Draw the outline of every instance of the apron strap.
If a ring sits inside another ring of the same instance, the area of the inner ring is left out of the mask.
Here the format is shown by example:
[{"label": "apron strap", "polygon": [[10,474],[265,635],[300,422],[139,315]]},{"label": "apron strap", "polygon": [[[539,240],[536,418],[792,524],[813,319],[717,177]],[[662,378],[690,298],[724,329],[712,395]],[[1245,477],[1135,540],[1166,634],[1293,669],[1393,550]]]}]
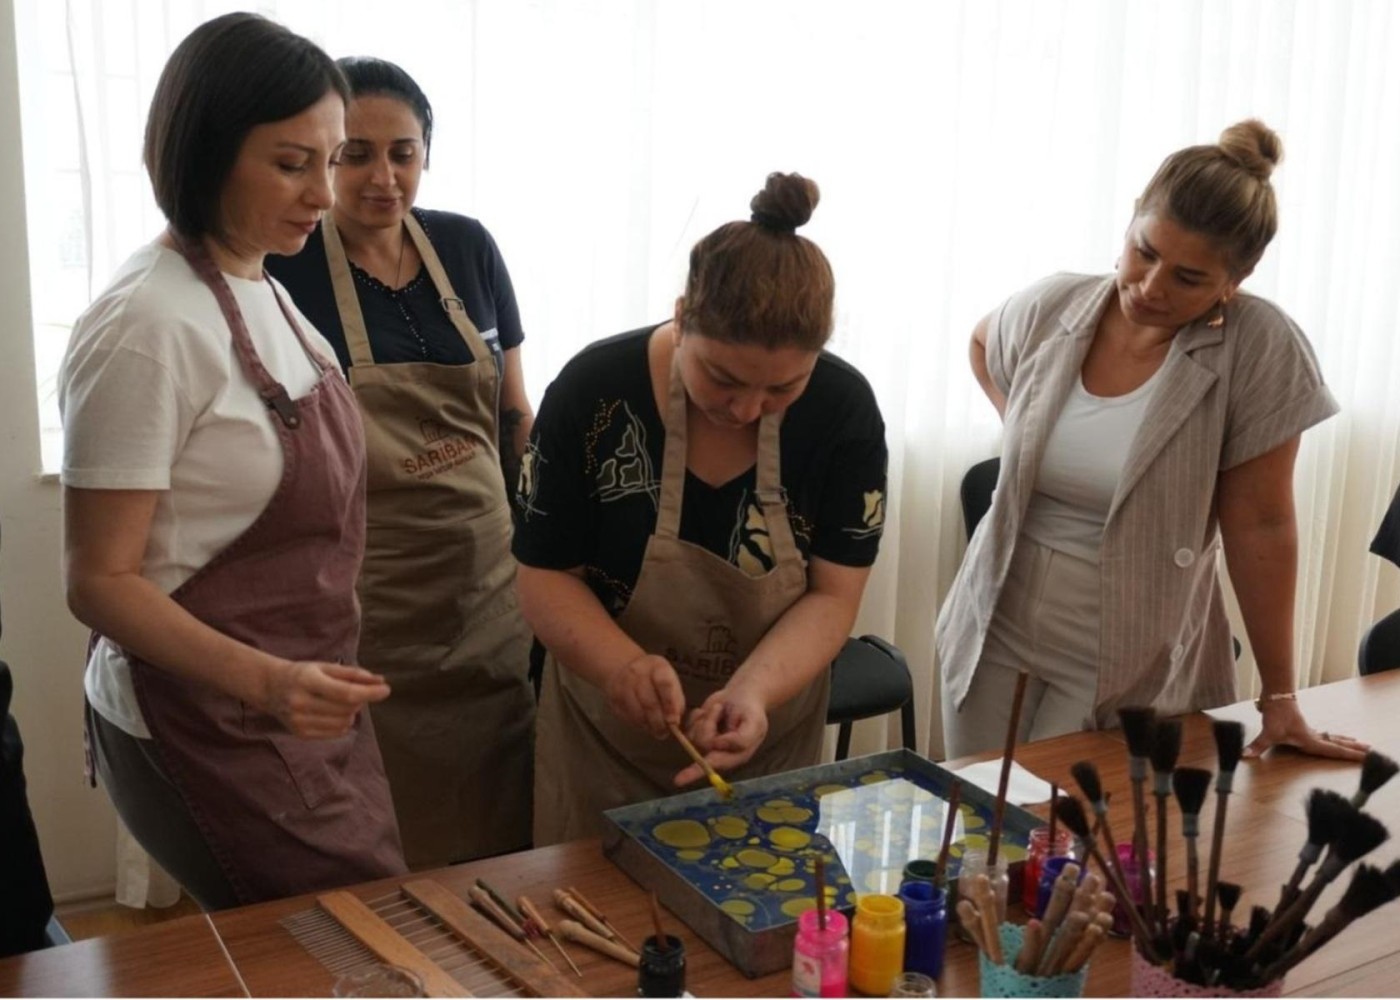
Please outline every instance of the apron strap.
[{"label": "apron strap", "polygon": [[494,361],[489,348],[467,313],[464,301],[456,295],[440,259],[426,233],[415,216],[410,212],[404,216],[404,224],[420,255],[438,294],[441,306],[466,343],[475,363],[482,364],[490,362],[494,368]]},{"label": "apron strap", "polygon": [[[295,429],[301,422],[297,408],[283,384],[277,381],[266,368],[258,355],[240,308],[230,286],[201,241],[187,239],[171,229],[169,233],[175,248],[212,292],[230,329],[235,352],[246,375],[252,381],[265,404],[275,412],[286,427]],[[262,280],[267,281],[280,308],[303,348],[324,377],[328,363],[311,348],[286,303],[264,271]]]},{"label": "apron strap", "polygon": [[[758,440],[755,496],[765,519],[775,564],[802,559],[792,531],[787,509],[787,494],[780,479],[780,414],[766,414],[760,419]],[[686,395],[679,371],[678,353],[673,353],[669,381],[660,495],[658,506],[656,535],[668,538],[678,538],[683,494],[687,447]]]},{"label": "apron strap", "polygon": [[322,218],[321,227],[331,281],[338,313],[353,366],[370,366],[374,364],[364,319],[341,238],[331,216],[327,215]]}]

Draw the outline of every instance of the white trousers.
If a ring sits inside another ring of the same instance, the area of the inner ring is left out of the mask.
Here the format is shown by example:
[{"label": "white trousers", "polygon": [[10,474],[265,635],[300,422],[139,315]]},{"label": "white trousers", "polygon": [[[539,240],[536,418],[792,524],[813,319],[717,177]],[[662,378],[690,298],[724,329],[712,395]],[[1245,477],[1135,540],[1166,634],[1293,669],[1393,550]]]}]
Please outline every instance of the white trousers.
[{"label": "white trousers", "polygon": [[969,691],[960,709],[955,709],[945,684],[942,705],[946,751],[951,758],[1004,747],[1018,672],[1030,672],[1018,732],[1018,742],[1038,740],[1093,727],[1093,707],[1097,690],[1100,630],[1098,565],[1045,547],[1022,535],[1018,539],[1006,580]]}]

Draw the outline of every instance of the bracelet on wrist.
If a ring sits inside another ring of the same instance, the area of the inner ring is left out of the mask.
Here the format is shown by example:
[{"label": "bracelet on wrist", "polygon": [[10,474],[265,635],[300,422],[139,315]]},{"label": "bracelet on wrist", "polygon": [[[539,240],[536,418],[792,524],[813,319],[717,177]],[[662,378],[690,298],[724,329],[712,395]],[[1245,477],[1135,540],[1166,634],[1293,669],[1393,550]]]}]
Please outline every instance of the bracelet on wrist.
[{"label": "bracelet on wrist", "polygon": [[1255,700],[1256,709],[1262,713],[1266,705],[1281,701],[1297,701],[1297,694],[1294,690],[1293,692],[1278,692],[1267,694],[1263,694]]}]

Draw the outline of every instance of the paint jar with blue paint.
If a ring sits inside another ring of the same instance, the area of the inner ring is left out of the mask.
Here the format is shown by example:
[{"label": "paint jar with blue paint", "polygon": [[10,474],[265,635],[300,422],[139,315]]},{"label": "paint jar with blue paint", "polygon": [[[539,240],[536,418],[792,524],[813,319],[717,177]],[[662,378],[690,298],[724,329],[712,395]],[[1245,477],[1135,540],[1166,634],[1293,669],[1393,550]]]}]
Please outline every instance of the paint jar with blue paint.
[{"label": "paint jar with blue paint", "polygon": [[934,979],[941,978],[947,937],[947,916],[946,893],[932,883],[921,881],[906,881],[899,891],[899,897],[904,903],[906,931],[904,970],[922,973]]},{"label": "paint jar with blue paint", "polygon": [[[1078,860],[1071,856],[1057,856],[1048,858],[1042,863],[1035,907],[1031,916],[1038,918],[1043,917],[1048,906],[1056,882],[1065,866],[1072,863],[1079,864]],[[1086,869],[1081,868],[1079,879],[1081,883]]]}]

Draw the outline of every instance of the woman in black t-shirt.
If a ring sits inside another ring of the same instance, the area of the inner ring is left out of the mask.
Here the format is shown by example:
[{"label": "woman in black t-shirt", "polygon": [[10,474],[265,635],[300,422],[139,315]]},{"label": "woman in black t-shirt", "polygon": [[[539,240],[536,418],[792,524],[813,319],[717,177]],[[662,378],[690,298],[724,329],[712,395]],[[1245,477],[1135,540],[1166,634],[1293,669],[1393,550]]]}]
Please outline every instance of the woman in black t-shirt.
[{"label": "woman in black t-shirt", "polygon": [[693,249],[687,286],[671,321],[595,343],[573,359],[547,391],[522,467],[515,512],[519,588],[526,617],[550,652],[537,730],[535,832],[536,845],[597,833],[601,810],[657,796],[702,776],[667,733],[680,724],[714,767],[743,777],[813,764],[819,756],[831,662],[850,632],[883,526],[886,453],[883,422],[869,386],[854,368],[821,350],[830,333],[834,281],[822,251],[795,233],[818,202],[816,185],[800,176],[774,174],[752,204],[752,221],[726,224]]}]

